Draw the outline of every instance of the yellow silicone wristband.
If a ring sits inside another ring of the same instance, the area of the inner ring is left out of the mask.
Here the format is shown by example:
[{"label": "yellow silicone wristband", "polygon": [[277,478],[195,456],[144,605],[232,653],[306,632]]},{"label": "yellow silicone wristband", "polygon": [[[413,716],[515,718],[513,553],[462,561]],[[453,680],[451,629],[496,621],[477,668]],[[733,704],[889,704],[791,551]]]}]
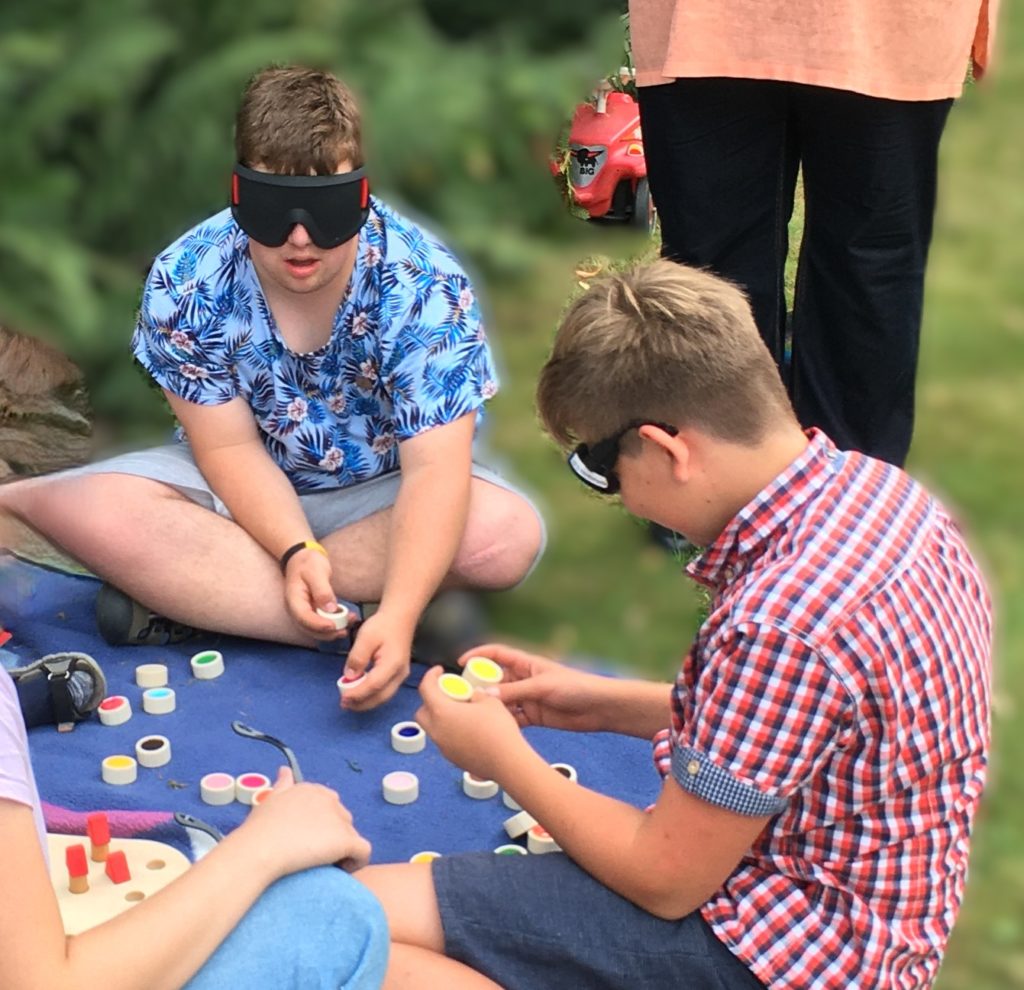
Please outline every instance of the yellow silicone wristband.
[{"label": "yellow silicone wristband", "polygon": [[280,567],[283,575],[286,572],[287,564],[294,555],[304,549],[314,550],[328,557],[328,551],[318,542],[314,540],[304,540],[292,546],[281,555],[280,562]]}]

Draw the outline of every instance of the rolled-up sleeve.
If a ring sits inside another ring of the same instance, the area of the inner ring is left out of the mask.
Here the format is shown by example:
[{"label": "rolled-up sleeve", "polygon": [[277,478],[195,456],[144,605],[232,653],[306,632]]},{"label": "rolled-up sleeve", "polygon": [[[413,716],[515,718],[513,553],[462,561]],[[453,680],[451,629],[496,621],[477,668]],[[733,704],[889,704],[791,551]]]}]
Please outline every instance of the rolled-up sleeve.
[{"label": "rolled-up sleeve", "polygon": [[720,638],[708,654],[689,693],[686,711],[671,735],[670,773],[683,790],[712,804],[746,815],[772,815],[782,810],[790,797],[807,784],[842,744],[852,718],[852,702],[842,682],[823,658],[799,638],[773,628],[749,624],[731,629]]}]

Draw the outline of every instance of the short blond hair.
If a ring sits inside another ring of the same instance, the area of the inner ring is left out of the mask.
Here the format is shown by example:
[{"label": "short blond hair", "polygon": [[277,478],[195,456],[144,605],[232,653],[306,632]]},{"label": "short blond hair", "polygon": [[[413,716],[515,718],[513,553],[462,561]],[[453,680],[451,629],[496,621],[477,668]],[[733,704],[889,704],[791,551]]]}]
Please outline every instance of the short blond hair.
[{"label": "short blond hair", "polygon": [[569,306],[556,333],[552,353],[541,372],[537,390],[538,411],[545,429],[563,446],[598,440],[639,419],[697,428],[721,440],[755,446],[772,427],[797,420],[772,357],[760,337],[746,296],[735,285],[710,273],[662,259],[605,276],[591,286]]},{"label": "short blond hair", "polygon": [[332,175],[344,161],[354,169],[363,165],[360,113],[354,96],[345,84],[328,72],[301,66],[272,66],[258,72],[249,80],[236,116],[235,141],[237,160],[248,167],[260,166],[274,173],[298,175]]}]

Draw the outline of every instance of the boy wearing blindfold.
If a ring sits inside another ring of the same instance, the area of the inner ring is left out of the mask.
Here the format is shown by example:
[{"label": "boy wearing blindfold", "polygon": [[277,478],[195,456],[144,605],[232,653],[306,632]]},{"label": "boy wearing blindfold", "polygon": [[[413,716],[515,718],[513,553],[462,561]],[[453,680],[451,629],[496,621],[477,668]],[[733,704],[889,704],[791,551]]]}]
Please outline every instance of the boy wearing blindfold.
[{"label": "boy wearing blindfold", "polygon": [[[507,588],[523,578],[541,550],[542,522],[527,498],[471,458],[478,413],[498,387],[474,291],[457,261],[437,239],[371,195],[362,155],[359,111],[348,88],[330,74],[299,67],[265,69],[250,80],[238,113],[229,207],[187,232],[156,258],[147,280],[132,344],[135,357],[162,388],[181,426],[178,443],[8,488],[6,506],[127,594],[105,588],[98,615],[108,637],[124,611],[125,641],[144,643],[163,615],[188,626],[312,647],[348,636],[330,617],[338,600],[381,603],[354,634],[345,674],[370,673],[344,696],[346,708],[369,709],[390,697],[407,674],[416,621],[439,587]],[[150,622],[137,629],[140,610]]]}]

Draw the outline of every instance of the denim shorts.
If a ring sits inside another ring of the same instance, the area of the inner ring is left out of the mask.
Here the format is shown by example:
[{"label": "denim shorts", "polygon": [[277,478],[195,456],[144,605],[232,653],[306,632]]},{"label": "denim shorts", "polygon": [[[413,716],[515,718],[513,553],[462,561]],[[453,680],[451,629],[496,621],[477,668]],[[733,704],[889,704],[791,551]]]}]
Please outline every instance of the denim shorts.
[{"label": "denim shorts", "polygon": [[717,938],[697,911],[677,921],[665,921],[645,912],[597,881],[562,853],[518,857],[475,852],[434,859],[432,873],[444,931],[446,954],[482,973],[507,990],[671,990],[763,990],[763,984]]}]

